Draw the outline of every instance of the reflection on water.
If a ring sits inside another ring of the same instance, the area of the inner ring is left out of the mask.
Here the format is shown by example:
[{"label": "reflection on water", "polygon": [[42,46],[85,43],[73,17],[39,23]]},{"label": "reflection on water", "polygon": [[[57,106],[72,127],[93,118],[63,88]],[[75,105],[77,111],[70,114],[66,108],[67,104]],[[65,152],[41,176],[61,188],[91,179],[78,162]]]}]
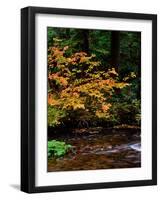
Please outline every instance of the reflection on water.
[{"label": "reflection on water", "polygon": [[71,133],[67,135],[61,134],[61,133],[51,137],[48,139],[55,139],[59,140],[64,141],[73,146],[73,149],[66,155],[62,158],[56,158],[58,159],[53,158],[48,161],[48,172],[55,171],[80,170],[104,169],[125,168],[132,168],[141,166],[141,146],[140,131],[136,130],[112,130],[104,129],[99,132],[95,131],[88,133],[90,134],[85,133],[81,134],[82,133]]}]

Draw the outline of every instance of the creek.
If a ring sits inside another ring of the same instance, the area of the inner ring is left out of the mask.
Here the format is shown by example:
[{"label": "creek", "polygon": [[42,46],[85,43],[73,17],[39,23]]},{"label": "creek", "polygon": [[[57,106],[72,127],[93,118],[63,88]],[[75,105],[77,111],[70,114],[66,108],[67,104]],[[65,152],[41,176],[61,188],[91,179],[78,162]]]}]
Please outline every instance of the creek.
[{"label": "creek", "polygon": [[63,134],[59,132],[59,130],[57,134],[50,134],[49,140],[54,139],[64,141],[68,144],[71,144],[73,147],[71,151],[62,158],[53,158],[48,160],[48,172],[57,171],[85,170],[104,169],[131,168],[141,167],[141,143],[140,130],[130,129],[118,130],[120,129],[115,130],[111,129],[98,128],[88,129],[83,130],[83,129],[68,131],[67,130],[68,134]]}]

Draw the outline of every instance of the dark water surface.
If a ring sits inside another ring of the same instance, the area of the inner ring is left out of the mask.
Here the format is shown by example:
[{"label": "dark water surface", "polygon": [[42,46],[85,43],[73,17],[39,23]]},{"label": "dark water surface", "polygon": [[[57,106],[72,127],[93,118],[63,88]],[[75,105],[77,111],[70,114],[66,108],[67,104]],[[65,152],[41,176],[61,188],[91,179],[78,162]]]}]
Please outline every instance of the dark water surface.
[{"label": "dark water surface", "polygon": [[60,140],[72,145],[73,149],[66,155],[64,157],[55,159],[55,158],[48,160],[48,172],[56,171],[81,170],[104,169],[124,168],[128,168],[141,167],[141,145],[140,130],[134,130],[130,129],[126,130],[115,130],[103,129],[99,130],[99,128],[94,128],[96,129],[84,130],[85,129],[74,130],[73,133],[68,134],[63,134],[59,133],[55,135],[56,134],[50,134],[49,140],[54,139]]}]

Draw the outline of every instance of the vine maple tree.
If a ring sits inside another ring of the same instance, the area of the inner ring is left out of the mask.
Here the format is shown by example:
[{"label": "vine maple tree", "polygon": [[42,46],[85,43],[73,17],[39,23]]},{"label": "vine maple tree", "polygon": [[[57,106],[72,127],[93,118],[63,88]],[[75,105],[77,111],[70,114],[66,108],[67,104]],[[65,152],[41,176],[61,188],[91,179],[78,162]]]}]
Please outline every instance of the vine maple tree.
[{"label": "vine maple tree", "polygon": [[70,56],[67,55],[68,46],[61,49],[57,47],[50,47],[48,50],[48,122],[50,126],[55,126],[63,122],[63,120],[78,120],[79,122],[84,121],[88,122],[93,120],[102,119],[104,120],[110,118],[110,109],[112,105],[110,100],[113,95],[116,91],[121,89],[129,85],[129,84],[124,81],[120,82],[118,79],[118,74],[115,70],[115,68],[104,70],[102,70],[100,66],[100,62],[96,60],[96,55],[88,55],[84,52],[79,52],[75,53]]}]

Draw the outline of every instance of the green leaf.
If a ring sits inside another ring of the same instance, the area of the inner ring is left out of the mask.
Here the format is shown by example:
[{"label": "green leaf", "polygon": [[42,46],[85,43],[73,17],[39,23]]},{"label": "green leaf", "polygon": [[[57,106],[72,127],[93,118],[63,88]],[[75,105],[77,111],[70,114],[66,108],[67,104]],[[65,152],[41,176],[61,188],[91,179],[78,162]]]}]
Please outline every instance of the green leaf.
[{"label": "green leaf", "polygon": [[52,140],[53,141],[48,141],[48,157],[52,157],[53,156],[57,157],[61,157],[65,155],[72,147],[70,144],[66,144],[66,143],[62,141]]}]

